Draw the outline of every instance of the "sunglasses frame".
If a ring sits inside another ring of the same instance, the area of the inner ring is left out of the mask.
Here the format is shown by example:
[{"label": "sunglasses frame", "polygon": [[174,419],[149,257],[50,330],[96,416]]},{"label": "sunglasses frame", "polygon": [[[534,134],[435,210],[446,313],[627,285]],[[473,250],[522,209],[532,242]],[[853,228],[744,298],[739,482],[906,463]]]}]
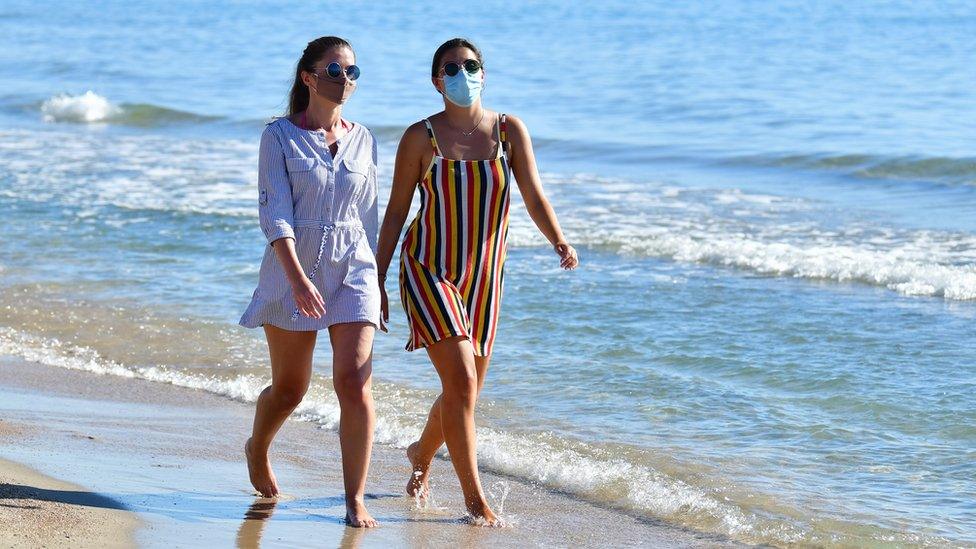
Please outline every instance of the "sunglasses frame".
[{"label": "sunglasses frame", "polygon": [[[352,81],[358,80],[361,75],[361,70],[358,66],[354,64],[347,66],[344,70],[338,62],[332,62],[324,68],[326,75],[321,75],[315,72],[310,71],[308,72],[317,78],[327,78],[337,79],[341,76]],[[334,70],[337,74],[333,75]]]},{"label": "sunglasses frame", "polygon": [[[458,74],[462,69],[471,74],[475,74],[480,70],[484,70],[484,65],[476,59],[468,59],[461,63],[451,62],[446,63],[440,68],[439,72],[449,77],[452,77]],[[451,65],[456,65],[458,68],[454,74],[448,74],[446,68]],[[478,65],[474,70],[469,70],[467,66],[470,63],[474,63]]]}]

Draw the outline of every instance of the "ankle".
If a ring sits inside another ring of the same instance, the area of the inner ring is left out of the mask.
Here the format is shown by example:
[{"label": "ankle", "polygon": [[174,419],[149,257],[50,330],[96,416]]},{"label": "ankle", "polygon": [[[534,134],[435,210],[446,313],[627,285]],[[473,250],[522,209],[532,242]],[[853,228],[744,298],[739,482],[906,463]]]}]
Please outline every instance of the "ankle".
[{"label": "ankle", "polygon": [[352,507],[365,506],[364,495],[355,495],[357,496],[348,497],[348,495],[345,499],[345,503],[347,507]]},{"label": "ankle", "polygon": [[478,517],[486,515],[486,511],[490,511],[489,505],[487,501],[482,497],[480,499],[472,500],[467,503],[467,508],[469,512],[474,516]]},{"label": "ankle", "polygon": [[249,438],[246,444],[246,448],[249,454],[253,457],[265,457],[268,455],[270,447],[267,445],[258,444],[253,438]]},{"label": "ankle", "polygon": [[427,469],[433,461],[433,455],[429,456],[421,453],[419,449],[411,456],[412,463],[416,469]]}]

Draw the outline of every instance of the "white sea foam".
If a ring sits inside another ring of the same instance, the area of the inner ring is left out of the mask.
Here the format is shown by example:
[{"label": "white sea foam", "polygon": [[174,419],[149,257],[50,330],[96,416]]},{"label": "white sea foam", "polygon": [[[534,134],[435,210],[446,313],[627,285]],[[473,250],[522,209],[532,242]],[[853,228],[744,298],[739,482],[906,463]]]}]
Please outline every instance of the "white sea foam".
[{"label": "white sea foam", "polygon": [[[570,443],[542,435],[515,434],[492,428],[479,428],[479,459],[482,464],[498,472],[525,479],[620,508],[636,511],[686,525],[747,539],[759,539],[773,530],[781,540],[787,530],[791,539],[803,536],[797,528],[756,516],[699,488],[663,474],[646,465],[600,456],[584,443]],[[0,355],[10,355],[53,366],[99,374],[141,379],[201,390],[244,402],[254,402],[270,380],[264,376],[238,375],[230,377],[208,376],[160,366],[135,367],[104,359],[96,351],[6,327],[0,329]],[[422,427],[415,419],[429,402],[430,394],[411,396],[409,389],[376,384],[377,406],[376,441],[402,448],[417,438]],[[338,429],[339,407],[334,395],[324,384],[314,384],[308,396],[294,414],[298,419],[313,422],[332,430]],[[503,507],[507,489],[496,490],[495,503]]]},{"label": "white sea foam", "polygon": [[766,275],[832,280],[840,282],[854,281],[882,286],[906,295],[943,297],[948,300],[976,300],[976,265],[946,265],[931,261],[909,259],[902,246],[885,250],[876,250],[847,244],[810,244],[800,245],[784,242],[766,242],[743,235],[707,235],[706,239],[687,234],[657,234],[644,238],[608,239],[626,252],[672,258],[679,261],[700,262],[746,269]]},{"label": "white sea foam", "polygon": [[[840,216],[822,204],[800,199],[724,189],[679,189],[650,183],[636,192],[631,182],[597,179],[600,184],[558,185],[550,193],[568,237],[576,244],[629,255],[665,258],[680,262],[703,263],[746,270],[765,275],[863,283],[884,287],[904,295],[941,297],[947,300],[976,300],[976,235],[958,232],[893,228],[883,223],[860,220],[828,226],[822,219]],[[544,246],[545,241],[516,203],[510,235],[512,246]]]},{"label": "white sea foam", "polygon": [[[680,262],[706,263],[768,275],[877,285],[905,295],[941,297],[947,300],[976,300],[976,235],[943,231],[896,229],[881,220],[844,220],[844,215],[816,201],[729,189],[699,189],[578,175],[546,175],[545,181],[566,233],[574,243],[615,253],[664,258]],[[67,140],[65,131],[54,129],[50,132],[0,131],[0,150],[13,184],[0,189],[2,195],[29,201],[62,204],[74,208],[80,216],[94,217],[107,207],[115,208],[105,223],[122,223],[142,210],[256,218],[254,171],[255,143],[239,140],[172,139],[153,135],[118,136],[106,155],[97,135],[76,135]],[[517,198],[513,201],[510,243],[512,247],[544,246],[545,241]],[[391,168],[389,159],[380,165],[379,183],[385,188]],[[381,209],[389,192],[380,188]]]},{"label": "white sea foam", "polygon": [[240,217],[257,217],[255,156],[257,144],[238,140],[170,139],[152,135],[115,137],[110,148],[106,148],[98,135],[68,133],[58,128],[43,132],[11,130],[0,132],[0,152],[13,184],[0,190],[3,195],[26,201],[58,204],[95,212],[109,208],[133,211],[145,210]]},{"label": "white sea foam", "polygon": [[59,94],[44,101],[41,107],[45,122],[80,122],[85,123],[102,122],[121,113],[122,109],[108,100],[108,99],[89,90],[79,95]]}]

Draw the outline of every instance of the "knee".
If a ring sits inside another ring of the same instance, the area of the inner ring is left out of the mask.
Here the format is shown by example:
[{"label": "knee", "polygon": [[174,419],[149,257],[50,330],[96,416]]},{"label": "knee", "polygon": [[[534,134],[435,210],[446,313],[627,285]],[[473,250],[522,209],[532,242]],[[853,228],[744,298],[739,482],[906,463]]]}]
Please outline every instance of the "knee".
[{"label": "knee", "polygon": [[339,373],[335,374],[333,378],[333,385],[340,402],[344,404],[362,404],[366,402],[371,394],[367,376],[363,375],[361,371],[354,369],[350,369]]},{"label": "knee", "polygon": [[294,409],[302,402],[307,390],[307,386],[295,385],[273,385],[271,391],[275,401],[282,408]]},{"label": "knee", "polygon": [[469,366],[459,365],[444,381],[442,400],[450,405],[457,405],[473,407],[476,403],[478,392],[478,379],[474,368]]}]

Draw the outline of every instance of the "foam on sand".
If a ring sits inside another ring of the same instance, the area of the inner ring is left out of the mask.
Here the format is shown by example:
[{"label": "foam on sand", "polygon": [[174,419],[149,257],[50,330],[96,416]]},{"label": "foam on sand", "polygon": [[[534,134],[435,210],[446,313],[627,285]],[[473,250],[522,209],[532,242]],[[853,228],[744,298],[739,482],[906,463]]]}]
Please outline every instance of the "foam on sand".
[{"label": "foam on sand", "polygon": [[[732,503],[718,499],[705,490],[661,473],[646,465],[607,456],[598,449],[581,442],[561,440],[548,434],[514,433],[482,426],[479,430],[479,461],[485,468],[572,494],[586,500],[642,515],[650,515],[695,529],[745,539],[802,539],[804,533],[800,529],[747,512]],[[0,355],[13,355],[34,362],[97,374],[141,379],[201,390],[243,402],[254,402],[269,381],[266,377],[245,374],[226,377],[185,372],[160,366],[129,366],[105,359],[92,349],[68,344],[53,338],[44,338],[10,328],[0,328]],[[425,410],[433,395],[377,382],[374,386],[377,410],[375,441],[403,449],[419,435]],[[339,408],[327,380],[316,379],[306,398],[295,413],[296,417],[331,430],[338,430]]]}]

